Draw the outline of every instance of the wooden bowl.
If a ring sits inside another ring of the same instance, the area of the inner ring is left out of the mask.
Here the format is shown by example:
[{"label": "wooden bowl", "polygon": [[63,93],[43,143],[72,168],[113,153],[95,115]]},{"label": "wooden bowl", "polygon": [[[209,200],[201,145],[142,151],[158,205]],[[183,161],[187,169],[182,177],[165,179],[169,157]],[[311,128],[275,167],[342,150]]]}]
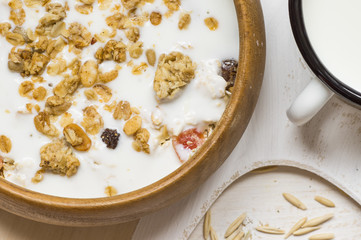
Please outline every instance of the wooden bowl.
[{"label": "wooden bowl", "polygon": [[133,192],[112,197],[92,199],[76,199],[56,197],[38,193],[23,188],[1,179],[0,184],[0,208],[20,216],[45,223],[72,226],[91,226],[112,224],[134,220],[144,215],[169,205],[187,195],[205,181],[226,159],[235,147],[245,130],[255,108],[262,83],[265,63],[265,34],[262,10],[259,0],[234,0],[238,17],[240,37],[240,53],[237,79],[230,102],[213,134],[191,159],[174,172],[155,183]]}]

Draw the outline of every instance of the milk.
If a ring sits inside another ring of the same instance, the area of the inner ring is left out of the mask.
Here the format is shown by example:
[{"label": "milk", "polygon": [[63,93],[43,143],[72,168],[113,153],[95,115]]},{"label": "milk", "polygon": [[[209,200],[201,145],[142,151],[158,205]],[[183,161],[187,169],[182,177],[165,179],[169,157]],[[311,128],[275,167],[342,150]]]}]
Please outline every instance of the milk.
[{"label": "milk", "polygon": [[[236,12],[232,0],[183,0],[181,9],[168,18],[164,17],[160,26],[153,26],[148,22],[140,29],[141,39],[144,43],[144,49],[155,48],[158,58],[161,53],[169,53],[173,51],[180,51],[189,56],[197,65],[196,76],[175,101],[159,104],[154,97],[153,82],[156,67],[148,67],[144,73],[136,76],[131,73],[132,68],[123,63],[117,79],[107,84],[113,91],[113,97],[109,102],[124,100],[129,101],[131,105],[138,108],[143,119],[143,127],[149,130],[151,134],[150,142],[151,154],[139,153],[132,148],[133,138],[126,136],[123,132],[124,121],[114,120],[113,115],[102,108],[107,103],[91,102],[84,97],[84,88],[78,90],[75,94],[76,103],[69,110],[75,123],[79,125],[83,117],[82,109],[93,104],[98,105],[98,112],[103,116],[105,128],[117,129],[121,136],[116,150],[108,149],[101,140],[100,135],[90,136],[94,147],[88,152],[74,152],[81,163],[77,173],[71,177],[66,177],[47,172],[40,183],[32,183],[31,179],[39,168],[40,158],[39,149],[52,140],[36,131],[33,122],[35,111],[31,114],[21,114],[17,112],[24,110],[27,103],[39,104],[43,110],[44,104],[22,97],[18,93],[19,84],[25,80],[17,73],[10,72],[7,66],[8,54],[12,46],[1,36],[0,41],[0,70],[2,77],[0,84],[0,134],[7,135],[12,141],[13,147],[9,155],[1,154],[16,161],[16,170],[6,172],[6,179],[23,187],[39,192],[57,196],[77,198],[87,198],[104,197],[106,186],[113,186],[119,194],[133,191],[148,185],[164,177],[181,166],[170,141],[160,147],[157,138],[159,132],[152,126],[151,117],[152,112],[157,111],[170,131],[175,135],[185,129],[199,126],[209,122],[216,122],[220,119],[227,104],[219,95],[226,85],[218,75],[220,61],[231,58],[238,59],[238,50],[239,42]],[[70,10],[64,20],[68,24],[78,21],[88,28],[93,34],[99,33],[104,29],[109,29],[104,19],[112,13],[98,9],[97,4],[94,4],[93,14],[86,16],[75,11],[74,7],[77,1],[68,1]],[[39,6],[36,10],[25,8],[27,15],[25,28],[34,28],[45,9]],[[157,11],[163,15],[168,11],[161,0],[155,0],[153,4],[146,3],[140,11]],[[181,12],[191,13],[192,21],[187,30],[180,31],[177,26]],[[82,61],[94,58],[94,52],[104,44],[96,43],[83,50]],[[9,8],[6,0],[0,0],[0,22],[9,21]],[[215,31],[210,31],[204,24],[204,19],[213,16],[219,21],[219,28]],[[54,86],[63,79],[58,76],[50,76],[44,73],[47,83],[42,85],[48,90],[50,97],[52,89],[47,85],[51,82]],[[107,60],[98,67],[104,72],[114,69],[115,63]],[[69,62],[75,57],[65,49],[60,55]],[[133,61],[135,66],[146,61],[145,55]],[[123,33],[119,30],[116,38],[128,43]]]},{"label": "milk", "polygon": [[332,74],[341,81],[361,93],[361,77],[360,73],[361,63],[361,12],[361,1],[357,0],[303,0],[303,6],[304,20],[308,36],[314,50],[321,61]]}]

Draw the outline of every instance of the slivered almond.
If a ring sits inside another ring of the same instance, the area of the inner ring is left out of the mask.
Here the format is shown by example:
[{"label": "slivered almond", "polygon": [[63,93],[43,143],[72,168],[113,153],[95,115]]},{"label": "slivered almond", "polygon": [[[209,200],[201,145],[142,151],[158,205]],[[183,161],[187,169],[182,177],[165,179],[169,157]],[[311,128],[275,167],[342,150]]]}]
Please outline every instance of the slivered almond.
[{"label": "slivered almond", "polygon": [[236,231],[237,227],[238,229],[241,224],[242,224],[246,217],[246,213],[244,213],[240,215],[237,219],[232,222],[226,231],[225,235],[223,236],[226,238],[230,236],[234,231]]},{"label": "slivered almond", "polygon": [[306,222],[307,221],[307,217],[305,217],[301,219],[290,229],[290,231],[285,235],[284,239],[286,239],[290,236],[296,231],[302,227]]},{"label": "slivered almond", "polygon": [[280,229],[267,226],[260,226],[256,227],[256,230],[264,233],[273,234],[284,234],[285,232],[285,231]]},{"label": "slivered almond", "polygon": [[319,234],[316,234],[309,237],[309,240],[330,240],[335,238],[335,237],[333,233],[323,233]]},{"label": "slivered almond", "polygon": [[211,222],[211,211],[209,210],[206,214],[204,219],[203,234],[204,239],[207,240],[210,234]]},{"label": "slivered almond", "polygon": [[218,236],[214,229],[212,228],[214,227],[210,227],[210,236],[211,240],[218,240]]},{"label": "slivered almond", "polygon": [[321,204],[327,207],[335,207],[335,204],[330,200],[321,196],[315,196],[315,198],[314,199]]},{"label": "slivered almond", "polygon": [[298,230],[293,233],[294,236],[299,236],[304,235],[311,232],[315,231],[321,228],[322,227],[305,227],[307,228],[302,228]]},{"label": "slivered almond", "polygon": [[243,238],[244,234],[244,233],[245,232],[241,231],[231,240],[241,240]]},{"label": "slivered almond", "polygon": [[305,223],[302,228],[310,227],[314,227],[319,225],[333,218],[334,214],[330,213],[332,214],[327,214],[323,216],[317,217],[310,220]]},{"label": "slivered almond", "polygon": [[288,193],[283,193],[283,197],[290,203],[296,207],[303,210],[307,210],[307,207],[298,199],[294,196]]}]

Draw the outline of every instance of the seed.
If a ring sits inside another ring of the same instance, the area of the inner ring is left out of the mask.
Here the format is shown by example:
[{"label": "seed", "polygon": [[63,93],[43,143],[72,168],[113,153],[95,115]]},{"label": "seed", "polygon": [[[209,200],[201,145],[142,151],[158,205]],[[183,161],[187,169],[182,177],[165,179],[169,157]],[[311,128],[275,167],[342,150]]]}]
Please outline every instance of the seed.
[{"label": "seed", "polygon": [[232,239],[230,240],[241,240],[243,238],[244,234],[244,233],[245,232],[241,231]]},{"label": "seed", "polygon": [[298,230],[293,233],[294,236],[299,236],[304,235],[311,232],[315,231],[321,228],[322,227],[305,227],[307,228],[302,228]]},{"label": "seed", "polygon": [[303,210],[307,210],[307,207],[298,199],[294,196],[288,193],[283,193],[283,197],[290,203],[296,207]]},{"label": "seed", "polygon": [[321,196],[315,196],[315,198],[314,199],[321,204],[327,207],[335,207],[335,205],[332,201]]},{"label": "seed", "polygon": [[210,234],[211,240],[218,240],[218,236],[214,229],[211,227],[210,228]]},{"label": "seed", "polygon": [[232,240],[236,239],[237,236],[241,234],[242,234],[243,237],[244,233],[239,229],[237,229],[237,230],[233,232],[230,236],[225,239],[228,240]]},{"label": "seed", "polygon": [[335,237],[333,233],[321,233],[323,234],[318,234],[310,236],[309,239],[310,240],[330,240],[335,238],[333,237]]},{"label": "seed", "polygon": [[230,236],[238,227],[242,224],[246,217],[246,213],[244,213],[240,215],[237,219],[232,222],[226,231],[225,235],[223,236],[226,238]]},{"label": "seed", "polygon": [[290,236],[296,231],[302,227],[306,222],[307,221],[307,217],[303,217],[305,218],[300,219],[291,229],[285,236],[284,239],[286,239]]},{"label": "seed", "polygon": [[267,226],[259,226],[255,228],[257,229],[256,230],[264,233],[273,234],[283,234],[286,232],[280,229]]},{"label": "seed", "polygon": [[334,214],[330,213],[332,214],[327,214],[323,216],[314,218],[306,222],[303,226],[303,228],[310,227],[314,227],[319,225],[331,219],[332,217],[333,219]]},{"label": "seed", "polygon": [[204,239],[207,240],[210,234],[211,222],[211,211],[209,210],[206,214],[204,219],[203,234]]}]

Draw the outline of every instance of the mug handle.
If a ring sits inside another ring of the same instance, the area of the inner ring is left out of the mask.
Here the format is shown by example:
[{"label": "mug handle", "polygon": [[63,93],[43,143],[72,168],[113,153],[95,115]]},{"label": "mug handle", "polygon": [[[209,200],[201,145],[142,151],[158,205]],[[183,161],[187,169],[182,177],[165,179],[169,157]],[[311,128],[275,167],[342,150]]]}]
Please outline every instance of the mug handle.
[{"label": "mug handle", "polygon": [[324,85],[321,81],[317,79],[313,79],[299,95],[287,111],[287,115],[290,121],[294,123],[295,125],[300,126],[306,123],[312,119],[322,108],[330,99],[334,94],[331,90]]}]

